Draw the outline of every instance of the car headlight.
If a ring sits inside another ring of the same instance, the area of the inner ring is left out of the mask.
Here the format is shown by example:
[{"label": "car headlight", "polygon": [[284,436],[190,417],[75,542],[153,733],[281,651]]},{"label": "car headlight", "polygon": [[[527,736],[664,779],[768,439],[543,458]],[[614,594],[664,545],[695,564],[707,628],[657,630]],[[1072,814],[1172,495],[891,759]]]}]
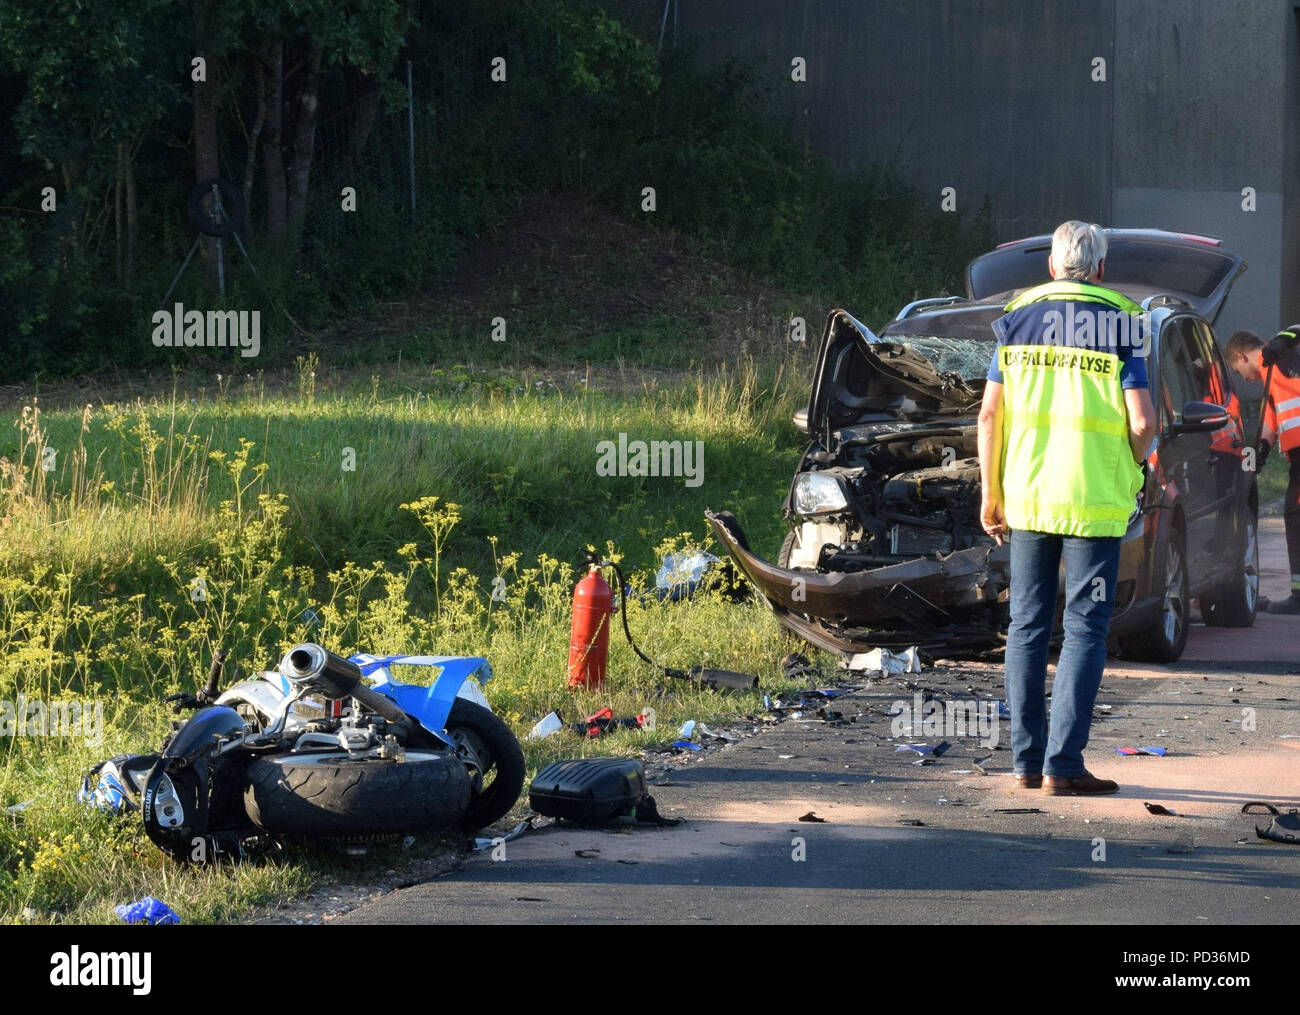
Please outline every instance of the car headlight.
[{"label": "car headlight", "polygon": [[813,472],[800,474],[796,479],[794,486],[794,508],[799,515],[805,516],[829,513],[845,509],[848,504],[843,488],[836,477],[822,473]]}]

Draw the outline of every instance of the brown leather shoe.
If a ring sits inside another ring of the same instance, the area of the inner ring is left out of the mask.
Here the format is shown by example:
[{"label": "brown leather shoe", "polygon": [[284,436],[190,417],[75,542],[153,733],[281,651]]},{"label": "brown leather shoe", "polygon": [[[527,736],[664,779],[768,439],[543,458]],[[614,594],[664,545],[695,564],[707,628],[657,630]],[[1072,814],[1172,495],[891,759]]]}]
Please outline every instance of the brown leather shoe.
[{"label": "brown leather shoe", "polygon": [[1081,776],[1074,777],[1044,776],[1044,787],[1047,794],[1052,795],[1098,795],[1115,793],[1120,788],[1116,782],[1097,778],[1085,770]]},{"label": "brown leather shoe", "polygon": [[1043,778],[1041,774],[1035,773],[1014,773],[1014,785],[1019,788],[1037,789],[1041,787],[1043,782]]}]

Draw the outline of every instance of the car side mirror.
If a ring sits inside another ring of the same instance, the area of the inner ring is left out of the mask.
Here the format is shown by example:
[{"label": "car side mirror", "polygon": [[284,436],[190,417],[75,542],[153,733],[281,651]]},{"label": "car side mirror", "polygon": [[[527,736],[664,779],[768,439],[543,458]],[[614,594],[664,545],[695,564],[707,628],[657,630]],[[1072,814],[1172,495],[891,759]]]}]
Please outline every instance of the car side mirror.
[{"label": "car side mirror", "polygon": [[796,428],[805,433],[808,433],[808,408],[804,407],[795,411],[792,417],[793,424]]},{"label": "car side mirror", "polygon": [[1207,432],[1216,430],[1228,424],[1232,418],[1227,409],[1217,404],[1200,401],[1189,401],[1183,408],[1180,420],[1172,425],[1171,430],[1175,433]]}]

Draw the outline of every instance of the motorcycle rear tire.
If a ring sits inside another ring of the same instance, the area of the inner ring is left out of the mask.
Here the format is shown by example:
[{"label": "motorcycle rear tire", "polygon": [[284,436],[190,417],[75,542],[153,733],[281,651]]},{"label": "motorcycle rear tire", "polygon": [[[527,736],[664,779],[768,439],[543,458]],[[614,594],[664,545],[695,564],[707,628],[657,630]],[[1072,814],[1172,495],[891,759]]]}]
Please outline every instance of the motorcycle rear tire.
[{"label": "motorcycle rear tire", "polygon": [[493,712],[463,698],[456,698],[446,723],[447,732],[455,739],[462,735],[459,731],[466,731],[476,754],[484,755],[483,762],[487,770],[483,778],[490,781],[486,788],[474,795],[460,823],[462,829],[473,832],[491,825],[507,814],[521,796],[525,775],[525,762],[521,747],[510,728]]},{"label": "motorcycle rear tire", "polygon": [[278,836],[323,839],[438,831],[451,828],[461,820],[470,803],[471,783],[464,766],[453,753],[445,751],[408,750],[401,762],[370,756],[354,758],[335,752],[272,755],[255,760],[248,766],[244,802],[249,817],[259,828]]}]

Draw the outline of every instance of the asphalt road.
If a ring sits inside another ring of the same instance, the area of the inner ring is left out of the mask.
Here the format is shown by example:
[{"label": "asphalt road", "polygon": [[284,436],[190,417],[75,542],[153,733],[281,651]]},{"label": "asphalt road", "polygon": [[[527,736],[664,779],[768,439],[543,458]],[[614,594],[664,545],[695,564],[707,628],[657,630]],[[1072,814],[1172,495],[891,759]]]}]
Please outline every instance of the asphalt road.
[{"label": "asphalt road", "polygon": [[[890,712],[919,692],[939,700],[1000,695],[1001,667],[988,664],[941,666],[910,677],[889,677],[833,700],[841,719],[737,723],[743,741],[664,759],[669,772],[650,765],[661,812],[685,819],[677,828],[633,827],[604,831],[552,826],[504,845],[504,859],[477,853],[447,876],[384,896],[333,922],[418,924],[431,922],[510,923],[630,922],[815,923],[1295,923],[1300,916],[1300,847],[1257,841],[1254,816],[1238,814],[1242,803],[1257,799],[1300,808],[1300,617],[1261,616],[1252,630],[1193,629],[1185,658],[1171,667],[1111,666],[1104,681],[1086,759],[1092,772],[1121,782],[1120,794],[1103,798],[1055,797],[1011,786],[1006,721],[984,736],[892,737]],[[1263,592],[1280,597],[1287,587],[1279,518],[1262,524]],[[953,743],[935,764],[918,766],[900,743]],[[1166,757],[1120,757],[1115,747],[1164,745]],[[1143,803],[1159,803],[1178,815],[1153,816]],[[810,811],[825,822],[797,820]]]}]

